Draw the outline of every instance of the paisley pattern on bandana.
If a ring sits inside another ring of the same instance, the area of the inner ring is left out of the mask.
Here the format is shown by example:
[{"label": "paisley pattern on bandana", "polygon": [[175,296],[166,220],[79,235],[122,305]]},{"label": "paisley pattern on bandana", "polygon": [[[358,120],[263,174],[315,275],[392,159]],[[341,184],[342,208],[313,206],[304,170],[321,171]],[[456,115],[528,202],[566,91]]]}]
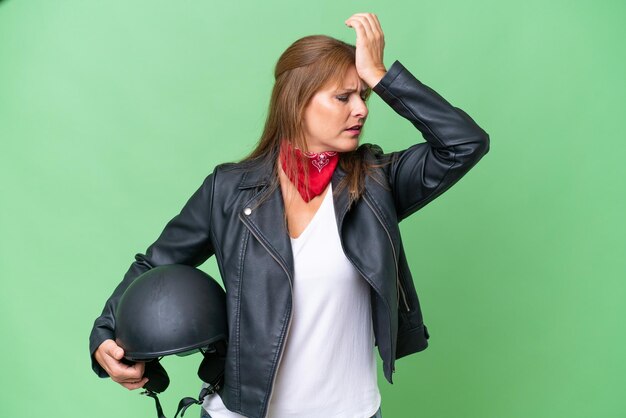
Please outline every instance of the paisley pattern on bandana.
[{"label": "paisley pattern on bandana", "polygon": [[311,164],[321,173],[322,169],[328,165],[330,161],[330,157],[334,156],[338,153],[330,150],[325,152],[316,153],[308,152],[302,152],[305,156],[311,159]]},{"label": "paisley pattern on bandana", "polygon": [[[326,151],[318,153],[308,152],[303,152],[299,149],[294,147],[286,141],[283,141],[281,145],[280,156],[281,165],[292,184],[296,185],[299,193],[305,202],[308,202],[316,196],[320,195],[326,188],[331,179],[339,160],[339,153],[334,151]],[[296,158],[297,180],[292,176],[291,170],[288,169],[289,164],[294,157]],[[308,172],[308,189],[305,183],[305,168]]]}]

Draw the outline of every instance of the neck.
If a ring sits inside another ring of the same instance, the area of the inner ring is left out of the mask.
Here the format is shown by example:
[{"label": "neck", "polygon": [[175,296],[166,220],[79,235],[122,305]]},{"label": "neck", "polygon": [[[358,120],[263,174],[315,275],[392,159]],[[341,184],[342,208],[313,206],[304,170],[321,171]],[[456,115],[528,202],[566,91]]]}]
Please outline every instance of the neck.
[{"label": "neck", "polygon": [[303,152],[285,141],[281,145],[280,157],[279,161],[282,168],[289,179],[297,188],[304,201],[307,202],[324,191],[330,181],[333,173],[338,163],[339,155],[336,151],[323,151],[318,153],[312,152]]}]

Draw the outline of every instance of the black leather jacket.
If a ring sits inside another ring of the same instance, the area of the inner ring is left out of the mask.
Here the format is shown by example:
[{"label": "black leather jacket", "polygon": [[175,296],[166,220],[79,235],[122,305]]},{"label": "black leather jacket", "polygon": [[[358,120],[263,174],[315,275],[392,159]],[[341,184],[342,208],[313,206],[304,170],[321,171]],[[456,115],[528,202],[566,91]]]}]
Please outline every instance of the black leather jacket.
[{"label": "black leather jacket", "polygon": [[[227,312],[230,333],[224,384],[219,394],[228,408],[245,416],[259,418],[265,416],[291,321],[292,299],[291,289],[294,271],[290,240],[283,221],[284,208],[280,188],[269,188],[276,156],[253,162],[218,165],[144,254],[136,254],[136,259],[106,304],[101,316],[96,319],[90,338],[93,369],[103,378],[107,374],[93,359],[93,353],[105,339],[114,338],[115,321],[114,314],[120,296],[133,279],[154,266],[175,263],[197,266],[215,254],[227,295]],[[385,154],[376,146],[367,146],[366,157],[375,162],[388,162],[379,169],[383,182],[367,176],[363,198],[349,207],[346,188],[333,196],[337,223],[343,248],[347,257],[371,287],[372,316],[376,342],[384,367],[384,376],[391,383],[396,359],[425,349],[429,338],[402,243],[398,223],[437,197],[457,181],[489,151],[489,136],[466,113],[450,104],[437,93],[419,81],[396,60],[373,90],[399,114],[413,123],[426,140],[402,151]],[[346,173],[338,166],[331,178],[334,192]]]}]

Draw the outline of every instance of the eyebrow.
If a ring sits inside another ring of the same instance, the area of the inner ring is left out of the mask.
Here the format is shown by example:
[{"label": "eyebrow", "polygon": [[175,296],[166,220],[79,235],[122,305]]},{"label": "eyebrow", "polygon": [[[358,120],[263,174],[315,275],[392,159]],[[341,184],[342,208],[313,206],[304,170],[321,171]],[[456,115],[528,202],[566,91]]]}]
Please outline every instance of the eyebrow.
[{"label": "eyebrow", "polygon": [[[354,88],[348,88],[344,87],[336,90],[337,94],[338,92],[349,93],[355,92],[358,91]],[[368,87],[361,89],[360,93],[365,93],[370,89]]]}]

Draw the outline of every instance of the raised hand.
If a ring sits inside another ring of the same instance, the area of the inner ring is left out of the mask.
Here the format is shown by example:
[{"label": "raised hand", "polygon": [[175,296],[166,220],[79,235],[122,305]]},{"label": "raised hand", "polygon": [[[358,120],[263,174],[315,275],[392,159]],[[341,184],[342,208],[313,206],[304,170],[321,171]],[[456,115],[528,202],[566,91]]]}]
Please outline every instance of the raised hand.
[{"label": "raised hand", "polygon": [[371,88],[377,84],[387,71],[383,62],[384,46],[385,44],[383,32],[378,19],[376,15],[371,13],[358,13],[353,15],[345,21],[346,25],[355,29],[356,33],[356,69],[359,77],[367,83]]}]

